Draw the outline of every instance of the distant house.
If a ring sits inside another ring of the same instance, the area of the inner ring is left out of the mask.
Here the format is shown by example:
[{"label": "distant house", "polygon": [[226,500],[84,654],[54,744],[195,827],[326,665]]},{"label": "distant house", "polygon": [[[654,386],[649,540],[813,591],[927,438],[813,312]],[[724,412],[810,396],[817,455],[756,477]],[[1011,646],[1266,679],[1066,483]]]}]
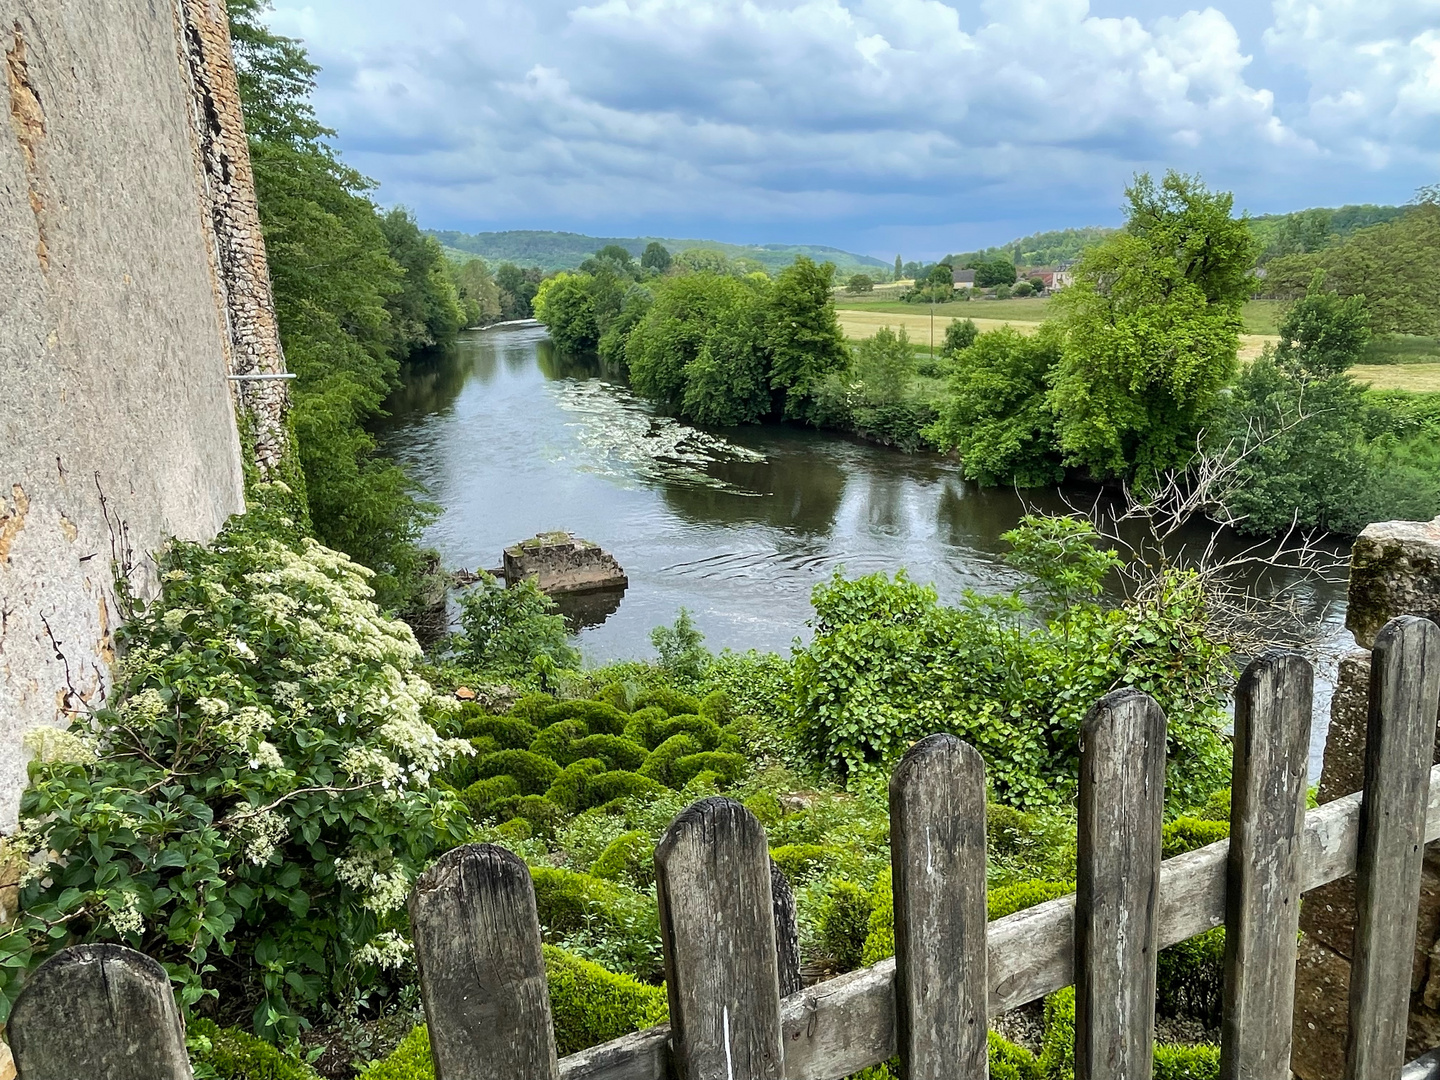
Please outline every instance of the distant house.
[{"label": "distant house", "polygon": [[968,289],[973,290],[975,286],[975,272],[973,269],[953,270],[953,278],[954,288],[959,289]]},{"label": "distant house", "polygon": [[1033,281],[1038,278],[1041,282],[1044,290],[1053,291],[1063,288],[1073,283],[1073,276],[1069,269],[1038,269],[1023,271],[1020,275],[1021,279]]}]

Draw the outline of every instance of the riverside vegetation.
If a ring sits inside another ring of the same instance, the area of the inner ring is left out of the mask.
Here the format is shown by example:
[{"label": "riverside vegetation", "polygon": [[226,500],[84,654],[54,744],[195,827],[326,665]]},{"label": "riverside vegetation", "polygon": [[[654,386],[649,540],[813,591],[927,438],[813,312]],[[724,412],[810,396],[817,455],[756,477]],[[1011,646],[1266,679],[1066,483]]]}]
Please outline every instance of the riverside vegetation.
[{"label": "riverside vegetation", "polygon": [[[501,843],[528,861],[535,884],[561,1052],[570,1052],[665,1019],[653,849],[666,824],[690,801],[719,791],[741,800],[766,824],[774,859],[795,886],[804,956],[815,971],[838,974],[892,951],[886,794],[887,770],[917,736],[948,730],[976,744],[990,765],[990,912],[995,918],[1073,889],[1077,723],[1093,698],[1122,683],[1149,689],[1169,715],[1168,854],[1225,836],[1228,803],[1224,700],[1232,673],[1195,574],[1166,570],[1129,604],[1108,608],[1096,598],[1118,559],[1080,518],[1027,518],[1009,537],[1024,588],[947,607],[902,574],[833,579],[815,590],[814,640],[791,655],[710,653],[686,614],[654,633],[656,657],[583,670],[552,607],[530,584],[502,590],[484,579],[462,598],[462,630],[424,655],[407,627],[376,606],[371,572],[306,535],[294,491],[277,482],[253,487],[251,508],[209,545],[175,543],[161,555],[161,595],[132,609],[121,633],[117,689],[103,710],[32,738],[31,784],[8,855],[23,859],[18,916],[0,934],[0,1001],[8,1005],[34,965],[70,942],[115,940],[154,955],[169,971],[188,1020],[198,1075],[252,1080],[362,1074],[371,1080],[432,1076],[417,990],[404,903],[415,877],[442,852],[462,842]],[[1165,953],[1159,999],[1164,1015],[1213,1028],[1220,1000],[1219,946],[1214,935]],[[1032,1044],[992,1039],[995,1076],[1068,1078],[1069,997],[1052,998]],[[1215,1076],[1216,1050],[1206,1044],[1165,1050],[1185,1076]]]}]

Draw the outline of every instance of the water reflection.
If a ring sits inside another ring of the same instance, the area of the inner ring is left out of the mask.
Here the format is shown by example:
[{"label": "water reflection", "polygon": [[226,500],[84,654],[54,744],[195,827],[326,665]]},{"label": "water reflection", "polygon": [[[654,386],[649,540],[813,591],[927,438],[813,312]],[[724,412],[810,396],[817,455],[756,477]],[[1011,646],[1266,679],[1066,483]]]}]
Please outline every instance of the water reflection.
[{"label": "water reflection", "polygon": [[[811,588],[842,565],[850,574],[906,567],[915,579],[933,583],[943,599],[953,601],[966,589],[993,591],[1014,587],[1018,578],[1002,562],[1004,534],[1027,509],[1064,512],[1111,496],[1097,488],[1075,487],[1059,493],[976,489],[944,458],[907,455],[813,431],[772,425],[706,433],[662,415],[597,363],[559,356],[539,327],[512,327],[464,335],[454,350],[409,367],[380,434],[386,446],[446,510],[427,536],[451,566],[492,567],[506,544],[538,532],[562,528],[599,543],[614,554],[630,576],[630,590],[574,617],[582,649],[593,660],[648,655],[650,628],[673,620],[679,607],[689,608],[712,647],[785,649],[806,632]],[[1294,573],[1256,569],[1246,583],[1266,593],[1284,592],[1292,598],[1305,630],[1336,646],[1343,642],[1343,585],[1300,581]],[[1205,548],[1210,531],[1198,529],[1175,538],[1165,555],[1180,560]],[[1222,554],[1241,551],[1246,542],[1227,536],[1218,545]],[[1133,543],[1140,541],[1140,527],[1122,529]]]}]

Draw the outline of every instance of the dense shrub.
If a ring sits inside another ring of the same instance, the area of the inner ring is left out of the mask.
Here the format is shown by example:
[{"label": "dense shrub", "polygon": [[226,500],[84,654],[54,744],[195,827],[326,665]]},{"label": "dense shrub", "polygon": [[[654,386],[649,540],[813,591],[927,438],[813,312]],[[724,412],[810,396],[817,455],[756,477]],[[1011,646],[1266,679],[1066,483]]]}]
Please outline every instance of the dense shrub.
[{"label": "dense shrub", "polygon": [[645,888],[654,882],[654,859],[655,843],[644,833],[638,830],[632,830],[621,834],[608,844],[590,867],[590,874],[601,879],[622,881],[634,887]]},{"label": "dense shrub", "polygon": [[187,1044],[197,1080],[319,1080],[318,1074],[305,1063],[250,1034],[235,1028],[221,1028],[211,1020],[195,1019],[187,1028]]},{"label": "dense shrub", "polygon": [[571,645],[569,632],[551,599],[541,592],[533,580],[527,579],[508,586],[482,571],[477,582],[460,596],[462,633],[453,639],[452,646],[457,660],[470,668],[506,678],[525,679],[549,667],[578,667],[579,655]]},{"label": "dense shrub", "polygon": [[842,853],[832,846],[818,844],[790,844],[771,849],[771,857],[792,884],[801,882],[818,874],[833,870],[840,860]]},{"label": "dense shrub", "polygon": [[65,944],[112,940],[144,951],[164,963],[187,1007],[211,989],[220,993],[222,1011],[257,1001],[252,1021],[265,1033],[295,1032],[300,1011],[361,985],[384,989],[385,971],[403,960],[404,901],[411,881],[436,854],[463,838],[467,816],[452,794],[431,786],[431,778],[470,744],[438,737],[432,721],[449,707],[416,672],[421,653],[407,626],[384,618],[371,600],[367,571],[310,540],[287,546],[264,532],[262,519],[238,518],[209,547],[177,542],[161,559],[162,594],[116,633],[123,651],[111,704],[64,735],[52,735],[34,761],[13,846],[32,858],[20,887],[20,914],[3,936],[5,1001],[16,993],[16,976]]},{"label": "dense shrub", "polygon": [[[1045,1032],[1039,1062],[1044,1080],[1075,1080],[1074,1050],[1075,1042],[1075,988],[1068,987],[1051,995],[1045,1002]],[[1194,1046],[1156,1045],[1154,1064],[1154,1080],[1219,1080],[1219,1052],[1217,1047],[1202,1044]]]},{"label": "dense shrub", "polygon": [[527,749],[539,733],[536,727],[517,717],[498,717],[485,714],[472,705],[467,705],[461,712],[460,734],[468,739],[486,736],[493,738],[500,749]]},{"label": "dense shrub", "polygon": [[852,882],[841,880],[833,883],[820,907],[818,918],[819,940],[837,971],[848,971],[860,966],[864,955],[874,902],[871,893]]},{"label": "dense shrub", "polygon": [[688,714],[696,714],[700,712],[701,704],[695,697],[666,686],[662,686],[648,690],[635,700],[632,714],[637,714],[652,707],[659,707],[670,717]]}]

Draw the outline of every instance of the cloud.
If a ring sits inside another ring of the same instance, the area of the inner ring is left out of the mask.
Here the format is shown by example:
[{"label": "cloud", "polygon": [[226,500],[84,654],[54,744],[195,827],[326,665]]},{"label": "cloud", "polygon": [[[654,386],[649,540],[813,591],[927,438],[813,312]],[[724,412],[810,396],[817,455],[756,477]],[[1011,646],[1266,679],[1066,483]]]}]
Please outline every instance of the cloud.
[{"label": "cloud", "polygon": [[1335,0],[1279,0],[1262,44],[1267,62],[1302,72],[1293,108],[1252,76],[1252,57],[1231,19],[1215,7],[1147,16],[1099,17],[1084,0],[988,0],[959,6],[928,0],[536,0],[523,5],[487,0],[277,0],[274,27],[303,38],[323,67],[317,103],[324,121],[338,128],[347,158],[382,182],[382,198],[414,205],[428,223],[475,227],[546,226],[722,233],[840,239],[872,228],[903,230],[928,222],[1031,218],[1041,225],[1112,219],[1124,183],[1134,171],[1178,166],[1273,198],[1308,189],[1320,164],[1345,163],[1364,173],[1396,160],[1433,161],[1440,78],[1439,0],[1386,5],[1384,27],[1368,16],[1378,5]]}]

